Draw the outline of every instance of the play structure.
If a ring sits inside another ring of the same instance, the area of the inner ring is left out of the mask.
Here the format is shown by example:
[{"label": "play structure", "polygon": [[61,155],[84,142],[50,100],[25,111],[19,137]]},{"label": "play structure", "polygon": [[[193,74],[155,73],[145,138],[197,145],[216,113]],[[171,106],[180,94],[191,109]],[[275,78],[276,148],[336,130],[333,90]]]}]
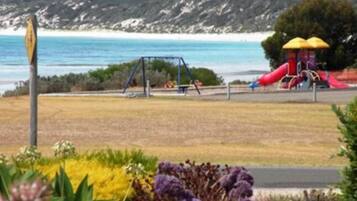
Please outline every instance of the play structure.
[{"label": "play structure", "polygon": [[200,91],[194,79],[192,74],[189,69],[186,63],[182,57],[177,57],[157,56],[145,56],[139,58],[137,63],[136,64],[131,70],[129,77],[124,87],[123,93],[125,93],[127,89],[133,81],[135,75],[138,70],[142,70],[142,82],[145,96],[146,94],[147,82],[145,81],[149,80],[146,76],[146,69],[148,65],[151,61],[160,60],[168,61],[172,63],[177,64],[178,73],[177,76],[177,82],[176,86],[177,86],[178,93],[185,93],[189,86],[190,85],[182,85],[181,82],[182,72],[182,68],[183,68],[185,72],[187,77],[190,79],[190,83],[194,83],[193,84],[198,94],[200,94]]},{"label": "play structure", "polygon": [[250,86],[253,89],[260,86],[267,86],[278,82],[278,88],[289,89],[295,88],[306,89],[310,88],[314,82],[320,87],[337,88],[347,88],[349,86],[337,80],[327,71],[320,70],[316,61],[316,52],[324,49],[329,48],[329,45],[321,39],[316,37],[313,37],[307,40],[298,37],[291,40],[283,46],[283,49],[287,51],[287,63],[283,64],[272,72],[262,75],[258,80],[251,83]]}]

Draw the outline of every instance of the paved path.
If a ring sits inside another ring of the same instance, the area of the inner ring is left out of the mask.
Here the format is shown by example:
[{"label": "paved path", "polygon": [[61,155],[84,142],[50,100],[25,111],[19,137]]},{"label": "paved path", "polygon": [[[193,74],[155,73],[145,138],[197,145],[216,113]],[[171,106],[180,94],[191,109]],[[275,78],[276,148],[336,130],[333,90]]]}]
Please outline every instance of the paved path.
[{"label": "paved path", "polygon": [[327,168],[248,168],[253,175],[256,183],[254,187],[261,188],[327,188],[338,183],[341,178],[339,169]]},{"label": "paved path", "polygon": [[[289,102],[312,102],[313,95],[311,90],[309,91],[289,91],[251,92],[244,88],[232,88],[231,101],[250,102],[276,102],[280,103]],[[196,91],[190,90],[190,96],[182,97],[183,94],[177,94],[175,90],[170,90],[157,89],[153,90],[153,95],[158,96],[173,96],[185,98],[189,98],[205,100],[226,100],[226,91],[224,87],[207,87],[202,89],[202,96],[197,96]],[[336,104],[345,104],[350,102],[353,98],[357,96],[357,88],[350,88],[348,89],[339,90],[333,89],[319,89],[317,95],[317,100],[319,103]],[[79,92],[67,93],[62,93],[44,94],[40,94],[43,96],[114,96],[127,97],[127,94],[122,94],[120,90],[110,90],[106,91]],[[140,91],[135,91],[128,93],[143,93]]]},{"label": "paved path", "polygon": [[[263,93],[265,92],[253,93],[255,92],[233,93],[231,96],[231,100],[235,101],[250,102],[312,102],[313,94],[311,90],[309,91],[287,91],[269,92]],[[325,103],[334,104],[332,103],[341,104],[345,104],[351,101],[355,97],[357,96],[357,88],[352,88],[348,89],[341,90],[325,89],[320,89],[317,93],[317,101],[321,103]],[[211,95],[201,96],[195,96],[199,99],[218,100],[222,100],[226,99],[226,93]]]}]

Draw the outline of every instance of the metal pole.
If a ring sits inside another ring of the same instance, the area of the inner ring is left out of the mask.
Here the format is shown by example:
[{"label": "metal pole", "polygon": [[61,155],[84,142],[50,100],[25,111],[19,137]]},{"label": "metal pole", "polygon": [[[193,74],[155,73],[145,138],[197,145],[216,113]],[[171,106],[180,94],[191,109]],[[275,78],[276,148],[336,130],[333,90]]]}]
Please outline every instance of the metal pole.
[{"label": "metal pole", "polygon": [[37,81],[37,21],[36,16],[31,16],[31,20],[33,24],[34,34],[35,39],[36,39],[34,51],[33,59],[30,66],[30,84],[29,88],[30,100],[30,145],[33,146],[37,146],[37,136],[38,108],[38,102]]},{"label": "metal pole", "polygon": [[122,93],[125,93],[129,86],[129,85],[131,82],[133,78],[134,77],[138,67],[139,67],[140,63],[141,63],[141,59],[139,59],[138,63],[132,68],[128,79],[126,83],[125,84],[124,89]]},{"label": "metal pole", "polygon": [[146,97],[149,98],[151,93],[151,91],[150,80],[147,80],[146,85],[147,86],[146,91]]},{"label": "metal pole", "polygon": [[178,73],[177,82],[177,86],[180,86],[181,84],[181,60],[179,60],[178,67]]},{"label": "metal pole", "polygon": [[201,93],[200,90],[199,90],[197,85],[192,75],[192,74],[188,68],[185,62],[181,56],[180,59],[182,62],[183,67],[184,67],[187,74],[193,82],[194,85],[196,90],[200,96]]},{"label": "metal pole", "polygon": [[142,71],[143,81],[144,95],[146,95],[146,82],[145,67],[145,60],[146,59],[142,58]]},{"label": "metal pole", "polygon": [[317,102],[317,95],[316,82],[313,82],[313,102]]},{"label": "metal pole", "polygon": [[231,87],[229,81],[227,84],[227,100],[230,100],[231,98]]}]

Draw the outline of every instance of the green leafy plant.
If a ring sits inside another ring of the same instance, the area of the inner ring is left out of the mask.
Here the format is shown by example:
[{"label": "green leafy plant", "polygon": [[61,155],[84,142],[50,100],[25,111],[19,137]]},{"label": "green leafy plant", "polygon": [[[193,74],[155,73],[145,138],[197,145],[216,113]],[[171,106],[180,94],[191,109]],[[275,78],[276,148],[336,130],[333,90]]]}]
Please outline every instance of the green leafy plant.
[{"label": "green leafy plant", "polygon": [[357,200],[357,97],[355,97],[354,100],[343,109],[334,105],[332,107],[338,118],[341,123],[339,130],[341,131],[342,137],[338,140],[343,144],[340,149],[339,155],[348,159],[349,165],[344,169],[343,174],[344,177],[340,187],[343,194],[343,197],[345,201]]},{"label": "green leafy plant", "polygon": [[156,165],[158,160],[156,157],[152,156],[148,156],[144,154],[145,153],[140,150],[134,150],[130,151],[126,150],[124,151],[108,149],[104,149],[106,150],[101,150],[97,151],[89,152],[83,156],[88,160],[96,160],[104,164],[104,165],[113,166],[126,166],[136,164],[136,165],[140,164],[140,166],[143,166],[144,171],[149,171],[154,172],[156,169]]},{"label": "green leafy plant", "polygon": [[88,176],[85,177],[81,182],[78,187],[76,191],[74,192],[72,185],[68,177],[63,168],[60,168],[60,170],[58,174],[57,173],[53,182],[53,200],[58,201],[92,201],[93,199],[93,186],[88,184]]}]

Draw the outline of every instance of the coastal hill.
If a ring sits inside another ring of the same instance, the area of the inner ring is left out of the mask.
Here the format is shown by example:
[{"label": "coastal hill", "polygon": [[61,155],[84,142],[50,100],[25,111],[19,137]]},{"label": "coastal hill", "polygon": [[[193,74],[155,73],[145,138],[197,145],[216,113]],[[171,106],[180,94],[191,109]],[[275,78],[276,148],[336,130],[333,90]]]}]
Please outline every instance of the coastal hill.
[{"label": "coastal hill", "polygon": [[[225,33],[271,31],[274,23],[281,12],[300,1],[301,0],[50,0],[0,0],[0,28],[5,29],[10,28],[15,29],[23,27],[26,16],[32,13],[36,13],[39,19],[39,23],[42,28],[50,29],[71,30],[91,30],[98,29],[117,30],[129,32],[162,33]],[[353,0],[356,4],[357,0]]]}]

